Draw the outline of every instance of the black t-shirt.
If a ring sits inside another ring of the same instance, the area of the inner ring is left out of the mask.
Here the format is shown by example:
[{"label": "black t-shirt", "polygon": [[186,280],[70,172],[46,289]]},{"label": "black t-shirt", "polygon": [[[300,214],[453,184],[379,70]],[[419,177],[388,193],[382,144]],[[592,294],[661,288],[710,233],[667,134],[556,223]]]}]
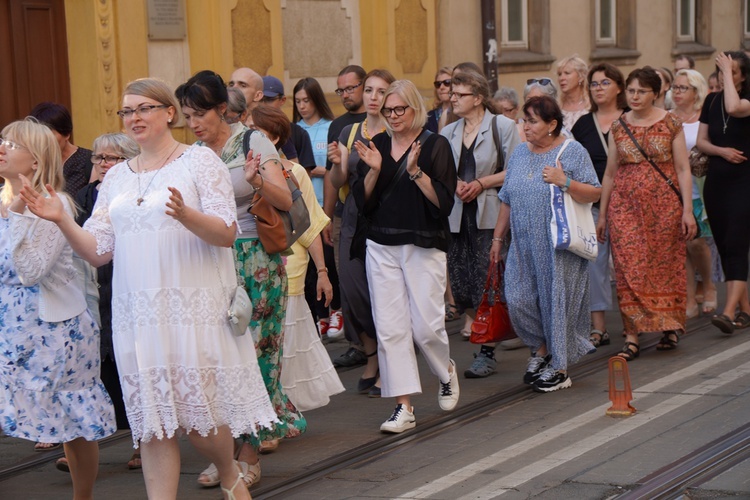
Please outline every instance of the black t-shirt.
[{"label": "black t-shirt", "polygon": [[[606,168],[608,153],[601,141],[598,131],[594,122],[595,118],[593,113],[589,113],[580,117],[574,125],[571,131],[574,137],[588,152],[600,182],[601,182]],[[608,142],[609,132],[603,134],[605,142]]]},{"label": "black t-shirt", "polygon": [[[716,147],[730,147],[742,151],[743,156],[749,159],[739,164],[732,164],[720,156],[709,156],[709,164],[711,168],[727,169],[736,171],[737,168],[750,167],[750,117],[740,118],[730,117],[724,108],[724,91],[710,94],[704,102],[699,121],[708,125],[708,134],[710,142]],[[750,100],[750,95],[743,95],[742,99]]]},{"label": "black t-shirt", "polygon": [[[329,144],[334,141],[337,141],[341,132],[345,127],[354,123],[362,122],[367,117],[366,112],[361,113],[346,113],[338,117],[332,121],[329,127],[327,138],[327,143]],[[326,164],[326,170],[331,170],[332,166],[331,162],[327,159]]]},{"label": "black t-shirt", "polygon": [[362,160],[357,166],[358,178],[354,183],[352,191],[359,208],[370,220],[368,238],[382,245],[399,245],[412,244],[424,248],[434,248],[447,252],[450,240],[448,217],[453,208],[457,177],[456,169],[450,143],[446,138],[438,134],[431,134],[422,142],[418,165],[430,179],[439,201],[439,207],[432,204],[406,172],[398,181],[386,201],[381,199],[398,170],[401,163],[409,155],[410,147],[399,160],[394,160],[390,155],[392,140],[388,133],[380,133],[371,139],[383,157],[380,174],[369,200],[364,202],[364,180],[369,168]]},{"label": "black t-shirt", "polygon": [[295,123],[291,123],[291,135],[289,139],[281,148],[281,150],[287,159],[292,159],[297,158],[298,163],[309,170],[316,167],[311,141],[308,134],[305,130]]}]

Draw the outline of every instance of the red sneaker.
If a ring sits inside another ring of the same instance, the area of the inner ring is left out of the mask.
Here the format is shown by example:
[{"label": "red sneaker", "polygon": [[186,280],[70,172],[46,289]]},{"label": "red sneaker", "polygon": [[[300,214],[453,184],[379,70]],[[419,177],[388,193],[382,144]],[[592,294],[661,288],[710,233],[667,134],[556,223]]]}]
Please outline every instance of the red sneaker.
[{"label": "red sneaker", "polygon": [[321,337],[325,337],[327,334],[329,330],[329,319],[327,318],[321,318],[317,323],[318,330]]},{"label": "red sneaker", "polygon": [[339,310],[333,311],[329,319],[329,324],[327,334],[329,338],[333,339],[341,337],[344,333],[343,318],[342,312]]}]

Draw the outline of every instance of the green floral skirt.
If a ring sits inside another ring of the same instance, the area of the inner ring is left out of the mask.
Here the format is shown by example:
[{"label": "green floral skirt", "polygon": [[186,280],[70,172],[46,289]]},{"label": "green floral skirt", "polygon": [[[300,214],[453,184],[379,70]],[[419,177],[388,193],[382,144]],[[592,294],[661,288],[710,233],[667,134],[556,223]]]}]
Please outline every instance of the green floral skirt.
[{"label": "green floral skirt", "polygon": [[243,440],[251,443],[257,448],[261,441],[282,438],[296,437],[306,430],[307,425],[305,419],[282,390],[281,381],[281,366],[283,343],[283,328],[286,308],[287,288],[287,278],[285,268],[279,254],[267,254],[258,238],[252,239],[237,239],[235,243],[238,271],[253,305],[253,313],[250,323],[250,328],[257,333],[256,346],[259,365],[271,402],[280,421],[271,429],[260,428],[258,437],[244,434]]}]

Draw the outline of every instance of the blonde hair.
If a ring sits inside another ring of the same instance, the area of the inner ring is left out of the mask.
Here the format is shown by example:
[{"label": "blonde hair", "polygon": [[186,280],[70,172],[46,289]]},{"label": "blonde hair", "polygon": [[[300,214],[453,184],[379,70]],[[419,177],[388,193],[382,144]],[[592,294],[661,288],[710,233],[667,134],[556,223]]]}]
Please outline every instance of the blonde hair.
[{"label": "blonde hair", "polygon": [[705,79],[701,73],[692,69],[681,69],[675,75],[675,79],[680,76],[685,76],[688,81],[688,84],[696,90],[696,99],[693,108],[694,110],[698,110],[702,109],[703,103],[708,93],[708,85]]},{"label": "blonde hair", "polygon": [[[589,103],[589,93],[585,88],[588,72],[588,65],[577,53],[561,59],[556,66],[559,71],[566,66],[570,65],[574,71],[579,75],[579,83],[581,87],[584,100],[588,109]],[[561,94],[560,98],[562,98]]]},{"label": "blonde hair", "polygon": [[[396,80],[389,86],[384,95],[381,107],[381,111],[388,97],[393,94],[399,96],[408,106],[414,110],[415,116],[412,125],[411,130],[417,130],[423,128],[427,120],[427,111],[422,97],[414,83],[408,80]],[[393,131],[388,120],[386,118],[385,125],[388,134],[392,135]]]},{"label": "blonde hair", "polygon": [[180,106],[173,92],[165,82],[159,79],[153,78],[142,78],[129,82],[123,92],[123,95],[135,95],[145,97],[158,102],[163,105],[168,106],[173,108],[175,113],[174,119],[168,123],[168,127],[172,128],[176,126],[180,115]]},{"label": "blonde hair", "polygon": [[[30,180],[32,189],[41,193],[45,193],[47,184],[51,185],[54,190],[62,194],[64,186],[61,151],[57,141],[50,128],[32,117],[28,117],[23,120],[13,122],[4,127],[1,134],[3,138],[14,142],[26,148],[31,154],[37,164],[37,168]],[[9,205],[17,193],[14,193],[10,182],[6,182],[0,192],[0,199],[3,205]]]}]

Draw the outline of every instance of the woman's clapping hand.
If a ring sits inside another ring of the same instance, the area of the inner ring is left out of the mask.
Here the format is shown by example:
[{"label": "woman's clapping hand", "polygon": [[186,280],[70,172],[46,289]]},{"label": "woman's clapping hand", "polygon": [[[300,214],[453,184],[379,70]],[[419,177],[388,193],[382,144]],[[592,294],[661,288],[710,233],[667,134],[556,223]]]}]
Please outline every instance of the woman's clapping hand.
[{"label": "woman's clapping hand", "polygon": [[362,141],[355,141],[354,146],[361,160],[365,162],[372,170],[379,172],[382,164],[382,158],[381,154],[372,142],[370,142],[369,146],[365,145]]},{"label": "woman's clapping hand", "polygon": [[23,186],[20,192],[20,198],[34,215],[43,219],[56,223],[60,222],[63,218],[65,213],[63,203],[51,185],[47,184],[46,188],[49,193],[49,198],[33,189],[29,180],[24,175],[18,174]]}]

